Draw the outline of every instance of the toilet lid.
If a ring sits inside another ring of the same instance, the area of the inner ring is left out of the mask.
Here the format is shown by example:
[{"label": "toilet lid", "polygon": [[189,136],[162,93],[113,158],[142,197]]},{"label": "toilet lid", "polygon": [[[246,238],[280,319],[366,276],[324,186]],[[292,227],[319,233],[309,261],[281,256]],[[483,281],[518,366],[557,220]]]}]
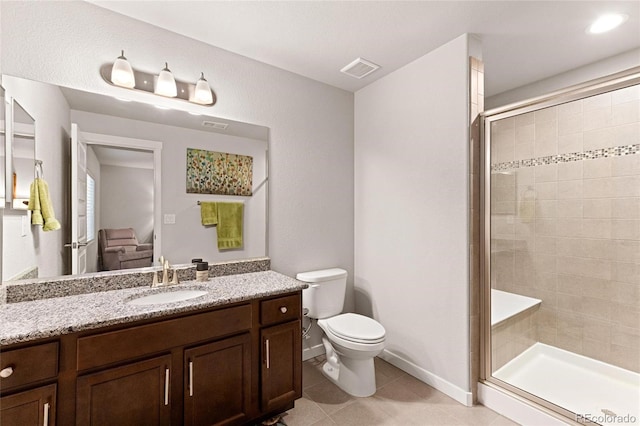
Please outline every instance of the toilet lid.
[{"label": "toilet lid", "polygon": [[370,318],[358,314],[346,313],[327,319],[326,322],[327,327],[332,333],[341,338],[350,341],[362,343],[377,343],[383,341],[385,337],[385,329],[380,323]]}]

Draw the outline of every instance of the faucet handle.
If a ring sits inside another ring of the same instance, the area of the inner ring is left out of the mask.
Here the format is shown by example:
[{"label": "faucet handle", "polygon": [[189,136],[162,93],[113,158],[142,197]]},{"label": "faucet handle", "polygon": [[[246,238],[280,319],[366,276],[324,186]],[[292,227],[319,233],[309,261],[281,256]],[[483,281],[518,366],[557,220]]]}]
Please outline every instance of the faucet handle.
[{"label": "faucet handle", "polygon": [[179,284],[178,273],[177,269],[174,268],[173,271],[172,275],[172,279],[171,284]]},{"label": "faucet handle", "polygon": [[153,274],[151,287],[157,287],[159,284],[158,280],[158,276],[157,271],[154,271]]}]

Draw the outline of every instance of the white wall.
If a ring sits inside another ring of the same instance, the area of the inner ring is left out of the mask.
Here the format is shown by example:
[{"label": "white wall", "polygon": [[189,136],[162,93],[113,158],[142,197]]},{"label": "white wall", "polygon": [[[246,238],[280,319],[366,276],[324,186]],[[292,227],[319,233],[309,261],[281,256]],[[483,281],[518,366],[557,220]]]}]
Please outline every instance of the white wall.
[{"label": "white wall", "polygon": [[[262,125],[270,128],[270,254],[273,269],[291,275],[303,270],[339,266],[353,272],[353,94],[276,68],[114,13],[84,2],[2,2],[2,9],[2,71],[7,74],[104,94],[115,94],[225,118]],[[110,86],[101,79],[98,72],[101,65],[112,62],[122,48],[137,69],[155,72],[168,60],[177,79],[195,79],[202,70],[208,77],[218,100],[214,107],[208,108],[174,101],[147,94],[139,94]]]},{"label": "white wall", "polygon": [[635,49],[630,51],[604,59],[600,61],[523,86],[498,94],[491,96],[485,100],[485,110],[491,109],[543,95],[578,84],[626,70],[635,67],[640,66],[640,49]]},{"label": "white wall", "polygon": [[[67,229],[64,219],[67,207],[65,203],[64,194],[68,186],[67,172],[65,168],[68,145],[70,114],[69,106],[59,89],[41,83],[21,81],[4,75],[3,83],[8,95],[16,98],[27,112],[35,119],[36,149],[35,154],[37,159],[43,160],[44,179],[49,183],[51,199],[56,216],[61,221],[62,229],[54,231],[44,232],[41,227],[28,226],[27,236],[21,236],[21,226],[22,216],[26,216],[26,212],[16,213],[4,210],[3,227],[3,278],[11,277],[33,266],[38,265],[40,276],[48,276],[61,275],[65,269],[65,259],[68,254],[63,247]],[[9,43],[4,42],[3,47]]]},{"label": "white wall", "polygon": [[154,212],[153,187],[154,173],[152,169],[148,169],[107,165],[101,165],[101,206],[105,207],[101,215],[101,228],[109,229],[114,228],[133,228],[140,243],[152,243],[154,226],[153,219]]},{"label": "white wall", "polygon": [[463,35],[357,92],[355,99],[355,286],[357,311],[377,318],[387,330],[387,359],[441,389],[462,402],[468,402],[469,381],[468,292],[468,92],[468,36]]}]

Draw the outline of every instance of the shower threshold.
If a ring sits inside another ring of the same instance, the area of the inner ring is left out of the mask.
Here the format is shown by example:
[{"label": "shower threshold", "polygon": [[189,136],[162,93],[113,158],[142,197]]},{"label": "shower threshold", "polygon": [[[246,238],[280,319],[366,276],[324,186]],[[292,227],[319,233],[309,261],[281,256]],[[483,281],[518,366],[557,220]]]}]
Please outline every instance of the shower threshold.
[{"label": "shower threshold", "polygon": [[492,376],[498,379],[575,413],[577,422],[585,424],[618,425],[640,425],[640,374],[593,359],[538,342],[496,371]]}]

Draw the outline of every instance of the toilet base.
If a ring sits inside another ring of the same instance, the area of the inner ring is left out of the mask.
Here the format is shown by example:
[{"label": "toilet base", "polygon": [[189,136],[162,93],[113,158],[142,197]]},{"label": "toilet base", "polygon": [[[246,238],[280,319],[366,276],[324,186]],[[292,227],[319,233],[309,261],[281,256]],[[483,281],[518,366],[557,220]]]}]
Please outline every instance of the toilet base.
[{"label": "toilet base", "polygon": [[325,362],[322,368],[323,374],[332,382],[348,394],[358,397],[365,397],[372,396],[376,391],[375,374],[375,370],[373,357],[365,359],[351,359],[340,356],[337,363]]}]

